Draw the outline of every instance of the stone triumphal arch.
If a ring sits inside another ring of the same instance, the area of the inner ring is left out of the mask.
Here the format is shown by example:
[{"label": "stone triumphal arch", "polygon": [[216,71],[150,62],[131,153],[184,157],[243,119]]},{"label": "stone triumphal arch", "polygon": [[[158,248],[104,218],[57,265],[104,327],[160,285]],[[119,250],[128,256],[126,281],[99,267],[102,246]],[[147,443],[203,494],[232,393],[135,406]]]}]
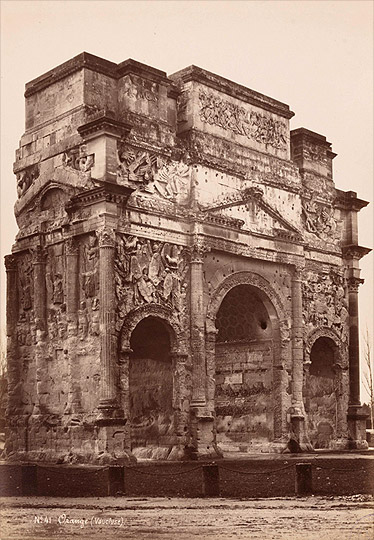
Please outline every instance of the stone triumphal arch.
[{"label": "stone triumphal arch", "polygon": [[172,75],[130,59],[118,64],[84,53],[26,84],[26,124],[14,164],[18,197],[14,208],[19,230],[11,254],[6,257],[7,283],[8,389],[6,459],[93,463],[118,463],[139,459],[184,459],[283,450],[291,438],[308,448],[364,448],[367,442],[359,392],[358,288],[361,283],[359,261],[369,250],[358,245],[357,214],[367,204],[352,191],[344,192],[336,187],[332,175],[333,150],[325,137],[302,127],[291,131],[288,123],[294,114],[287,105],[192,65]]}]

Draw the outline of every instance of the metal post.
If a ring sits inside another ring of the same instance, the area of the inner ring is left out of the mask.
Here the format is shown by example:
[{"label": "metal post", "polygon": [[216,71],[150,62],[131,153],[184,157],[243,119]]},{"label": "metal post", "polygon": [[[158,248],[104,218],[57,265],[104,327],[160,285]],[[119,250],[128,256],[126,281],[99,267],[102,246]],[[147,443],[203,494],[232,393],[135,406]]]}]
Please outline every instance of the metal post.
[{"label": "metal post", "polygon": [[312,463],[297,463],[296,465],[295,488],[295,492],[297,496],[302,496],[309,495],[313,493],[312,484]]}]

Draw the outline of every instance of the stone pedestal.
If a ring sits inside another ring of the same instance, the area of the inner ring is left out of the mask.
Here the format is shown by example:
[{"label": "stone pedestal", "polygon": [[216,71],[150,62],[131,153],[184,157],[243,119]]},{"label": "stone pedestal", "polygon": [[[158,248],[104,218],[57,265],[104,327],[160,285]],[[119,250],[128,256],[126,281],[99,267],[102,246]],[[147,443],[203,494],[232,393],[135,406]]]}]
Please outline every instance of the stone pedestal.
[{"label": "stone pedestal", "polygon": [[97,458],[98,463],[103,464],[115,464],[119,465],[131,462],[136,462],[136,458],[132,454],[127,445],[127,438],[125,426],[126,424],[126,420],[115,419],[111,420],[99,419],[97,422],[98,429],[97,444],[98,451]]},{"label": "stone pedestal", "polygon": [[211,459],[223,457],[223,454],[216,444],[215,440],[214,425],[214,418],[206,409],[199,407],[193,407],[191,411],[191,431],[193,443],[192,445],[190,458],[195,459]]},{"label": "stone pedestal", "polygon": [[364,413],[361,406],[350,405],[348,409],[348,413],[347,417],[348,423],[348,449],[356,449],[360,450],[368,448],[368,443],[366,439],[366,422],[368,415]]}]

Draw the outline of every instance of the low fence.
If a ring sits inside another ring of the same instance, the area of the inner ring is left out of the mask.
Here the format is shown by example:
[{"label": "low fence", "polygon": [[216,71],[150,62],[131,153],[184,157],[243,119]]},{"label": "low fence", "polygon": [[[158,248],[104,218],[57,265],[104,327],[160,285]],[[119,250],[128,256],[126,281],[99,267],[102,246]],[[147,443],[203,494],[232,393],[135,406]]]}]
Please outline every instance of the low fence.
[{"label": "low fence", "polygon": [[78,466],[52,466],[28,464],[19,465],[7,464],[0,465],[0,496],[51,496],[74,497],[97,496],[158,496],[191,497],[231,497],[252,498],[317,495],[337,495],[374,494],[374,461],[365,459],[335,459],[299,461],[266,460],[203,462],[143,463],[132,466],[114,466],[100,467]]}]

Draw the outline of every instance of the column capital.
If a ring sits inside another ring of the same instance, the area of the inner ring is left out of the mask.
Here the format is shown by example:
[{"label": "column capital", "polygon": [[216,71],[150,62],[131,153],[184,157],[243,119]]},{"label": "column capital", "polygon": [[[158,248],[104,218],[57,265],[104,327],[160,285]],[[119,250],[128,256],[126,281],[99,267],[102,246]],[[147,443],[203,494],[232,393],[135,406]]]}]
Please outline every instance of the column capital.
[{"label": "column capital", "polygon": [[11,254],[10,255],[6,255],[4,258],[6,270],[6,272],[16,271],[17,269],[17,260],[15,256]]},{"label": "column capital", "polygon": [[115,247],[115,233],[114,229],[105,225],[105,226],[102,227],[98,229],[97,234],[99,242],[99,247],[102,248],[106,248],[104,247],[110,248],[108,247],[113,248]]},{"label": "column capital", "polygon": [[210,251],[211,249],[203,238],[197,235],[194,235],[191,246],[189,247],[190,261],[192,263],[202,263],[203,261],[204,254]]},{"label": "column capital", "polygon": [[292,280],[295,281],[302,281],[303,272],[305,271],[305,266],[303,265],[295,265],[294,268],[292,276]]},{"label": "column capital", "polygon": [[360,285],[364,283],[364,280],[365,279],[352,276],[347,279],[348,289],[349,292],[358,292],[358,289]]}]

